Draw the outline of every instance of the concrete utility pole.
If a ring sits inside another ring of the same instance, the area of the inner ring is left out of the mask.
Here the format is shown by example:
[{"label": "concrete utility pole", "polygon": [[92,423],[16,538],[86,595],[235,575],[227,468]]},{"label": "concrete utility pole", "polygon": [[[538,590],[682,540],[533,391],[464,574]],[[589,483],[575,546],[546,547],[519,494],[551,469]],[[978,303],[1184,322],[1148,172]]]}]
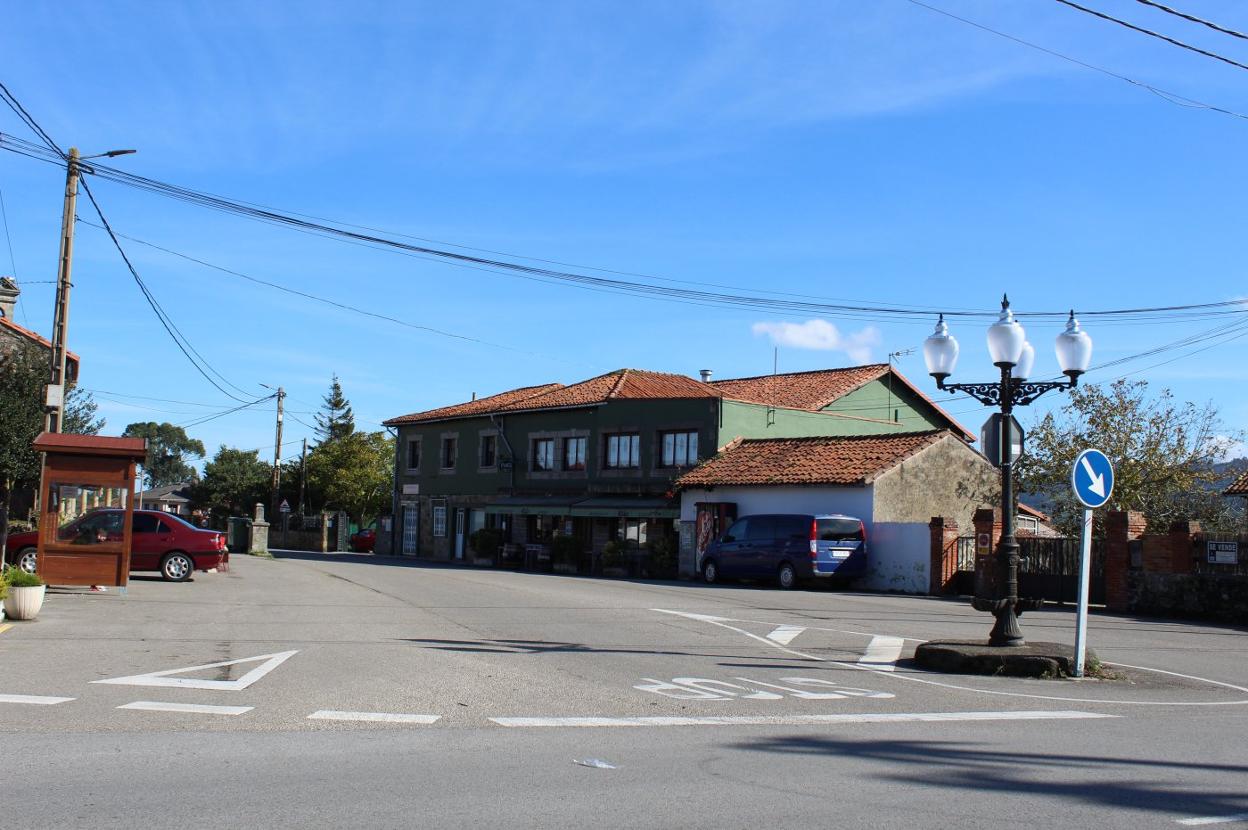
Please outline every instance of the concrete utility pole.
[{"label": "concrete utility pole", "polygon": [[276,394],[277,406],[275,448],[272,478],[272,492],[271,521],[275,521],[279,514],[281,473],[280,472],[283,423],[283,402],[285,395],[284,389],[279,387]]},{"label": "concrete utility pole", "polygon": [[[45,430],[49,432],[62,432],[67,381],[67,335],[70,303],[71,275],[77,192],[82,159],[77,148],[70,148],[67,159],[67,173],[62,222],[50,365],[50,382],[46,389],[45,405],[46,409]],[[133,149],[117,150],[85,157],[87,159],[105,157],[109,158],[134,153]]]},{"label": "concrete utility pole", "polygon": [[304,516],[304,503],[306,487],[306,469],[307,447],[307,438],[305,437],[302,442],[302,449],[300,469],[300,485],[298,503],[298,508],[300,516]]},{"label": "concrete utility pole", "polygon": [[69,152],[64,200],[56,296],[54,312],[52,344],[50,360],[50,382],[47,386],[45,404],[46,409],[45,430],[53,433],[61,431],[63,422],[67,361],[66,339],[68,326],[71,280],[72,255],[80,156],[77,148],[71,148]]}]

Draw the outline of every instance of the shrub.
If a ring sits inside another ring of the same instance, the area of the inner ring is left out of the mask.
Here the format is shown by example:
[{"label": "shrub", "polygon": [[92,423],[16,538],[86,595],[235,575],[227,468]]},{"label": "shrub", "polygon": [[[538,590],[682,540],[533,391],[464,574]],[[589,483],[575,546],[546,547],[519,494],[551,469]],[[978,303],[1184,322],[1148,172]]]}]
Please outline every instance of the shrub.
[{"label": "shrub", "polygon": [[606,543],[602,549],[600,560],[602,567],[607,568],[623,567],[626,563],[627,559],[627,553],[626,542],[612,540]]},{"label": "shrub", "polygon": [[668,535],[662,535],[648,542],[650,565],[653,570],[660,573],[670,573],[677,568],[678,544],[675,537]]},{"label": "shrub", "polygon": [[503,534],[501,530],[494,528],[481,528],[471,534],[469,538],[469,543],[472,549],[478,556],[485,557],[497,556],[503,543]]},{"label": "shrub", "polygon": [[582,547],[580,541],[574,537],[560,535],[553,538],[551,542],[551,555],[553,563],[568,564],[576,563],[582,553]]},{"label": "shrub", "polygon": [[4,581],[7,587],[17,588],[24,587],[36,587],[44,584],[43,580],[36,574],[28,573],[20,568],[12,567],[5,572]]}]

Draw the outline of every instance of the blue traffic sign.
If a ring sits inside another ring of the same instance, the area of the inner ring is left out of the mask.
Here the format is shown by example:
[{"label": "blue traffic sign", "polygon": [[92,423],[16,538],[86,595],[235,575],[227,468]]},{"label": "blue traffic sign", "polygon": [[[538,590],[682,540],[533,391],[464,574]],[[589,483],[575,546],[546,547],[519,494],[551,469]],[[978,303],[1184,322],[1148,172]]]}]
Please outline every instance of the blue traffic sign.
[{"label": "blue traffic sign", "polygon": [[1110,461],[1100,450],[1086,449],[1078,455],[1072,468],[1072,485],[1076,496],[1082,504],[1089,508],[1099,508],[1109,501],[1114,485],[1114,472]]}]

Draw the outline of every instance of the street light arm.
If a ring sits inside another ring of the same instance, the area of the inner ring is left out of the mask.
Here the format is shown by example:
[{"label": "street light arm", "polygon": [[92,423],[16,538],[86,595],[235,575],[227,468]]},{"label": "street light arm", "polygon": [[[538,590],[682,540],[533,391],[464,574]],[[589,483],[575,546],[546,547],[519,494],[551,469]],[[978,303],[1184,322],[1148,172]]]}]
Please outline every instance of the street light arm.
[{"label": "street light arm", "polygon": [[[1077,375],[1066,382],[1032,382],[1012,379],[1010,389],[1011,393],[1009,402],[1010,406],[1025,406],[1049,391],[1069,389],[1077,385]],[[1001,382],[987,383],[968,383],[946,384],[938,376],[937,381],[938,388],[944,391],[965,393],[987,406],[1000,407],[1004,402],[1002,396],[1002,386]]]}]

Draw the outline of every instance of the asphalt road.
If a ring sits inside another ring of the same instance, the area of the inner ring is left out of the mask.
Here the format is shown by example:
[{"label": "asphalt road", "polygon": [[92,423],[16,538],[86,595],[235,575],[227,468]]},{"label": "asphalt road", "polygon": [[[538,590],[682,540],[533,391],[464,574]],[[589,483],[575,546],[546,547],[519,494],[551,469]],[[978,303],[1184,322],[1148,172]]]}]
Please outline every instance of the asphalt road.
[{"label": "asphalt road", "polygon": [[[941,675],[917,670],[906,661],[922,639],[985,637],[990,619],[955,601],[852,593],[587,579],[434,566],[362,556],[292,554],[273,561],[236,556],[230,573],[201,574],[185,585],[135,579],[127,595],[52,591],[38,622],[14,624],[0,635],[0,756],[4,763],[4,827],[344,827],[997,827],[1003,825],[1130,827],[1248,826],[1248,639],[1242,629],[1094,614],[1089,641],[1119,680],[1050,681]],[[1073,642],[1073,614],[1050,609],[1021,618],[1028,639]]]}]

